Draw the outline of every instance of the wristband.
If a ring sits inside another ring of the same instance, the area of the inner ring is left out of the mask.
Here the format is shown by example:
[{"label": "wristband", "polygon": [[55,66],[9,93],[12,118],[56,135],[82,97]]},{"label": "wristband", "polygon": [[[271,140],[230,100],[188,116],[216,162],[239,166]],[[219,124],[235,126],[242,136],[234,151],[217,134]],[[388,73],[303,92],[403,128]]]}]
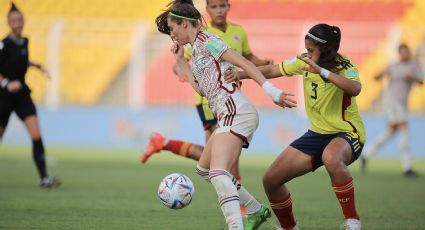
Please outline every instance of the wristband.
[{"label": "wristband", "polygon": [[324,68],[321,68],[320,75],[326,79],[328,79],[329,76],[331,72],[328,70]]},{"label": "wristband", "polygon": [[268,95],[272,97],[273,101],[278,102],[279,102],[279,100],[280,96],[283,91],[274,86],[273,84],[268,81],[265,81],[262,86],[262,87]]},{"label": "wristband", "polygon": [[7,86],[9,82],[10,81],[6,78],[3,78],[0,83],[1,88],[5,89],[6,87],[7,89]]}]

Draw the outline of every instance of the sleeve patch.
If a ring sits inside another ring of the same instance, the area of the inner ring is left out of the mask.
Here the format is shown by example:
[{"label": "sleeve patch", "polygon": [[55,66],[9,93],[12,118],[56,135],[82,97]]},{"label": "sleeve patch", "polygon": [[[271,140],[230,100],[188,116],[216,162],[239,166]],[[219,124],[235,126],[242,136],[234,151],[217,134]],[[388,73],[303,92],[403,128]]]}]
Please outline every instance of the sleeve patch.
[{"label": "sleeve patch", "polygon": [[214,40],[211,40],[207,45],[207,49],[215,56],[221,55],[220,54],[224,48],[223,45],[218,42]]},{"label": "sleeve patch", "polygon": [[354,78],[358,78],[359,76],[358,71],[356,69],[352,69],[346,72],[347,77]]}]

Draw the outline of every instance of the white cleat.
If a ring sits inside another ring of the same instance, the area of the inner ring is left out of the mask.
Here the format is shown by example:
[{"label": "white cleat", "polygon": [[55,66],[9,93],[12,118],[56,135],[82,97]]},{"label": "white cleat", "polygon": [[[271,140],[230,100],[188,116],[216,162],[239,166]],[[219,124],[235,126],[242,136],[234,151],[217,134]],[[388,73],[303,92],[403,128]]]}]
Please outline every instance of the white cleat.
[{"label": "white cleat", "polygon": [[272,227],[273,227],[277,230],[299,230],[299,228],[297,224],[292,228],[290,229],[285,229],[281,227],[274,223],[273,222]]},{"label": "white cleat", "polygon": [[61,184],[61,179],[55,176],[47,176],[43,178],[40,183],[40,187],[44,189],[49,189],[59,187]]},{"label": "white cleat", "polygon": [[346,219],[343,223],[340,228],[342,230],[361,230],[361,224],[360,220],[352,218],[348,219]]}]

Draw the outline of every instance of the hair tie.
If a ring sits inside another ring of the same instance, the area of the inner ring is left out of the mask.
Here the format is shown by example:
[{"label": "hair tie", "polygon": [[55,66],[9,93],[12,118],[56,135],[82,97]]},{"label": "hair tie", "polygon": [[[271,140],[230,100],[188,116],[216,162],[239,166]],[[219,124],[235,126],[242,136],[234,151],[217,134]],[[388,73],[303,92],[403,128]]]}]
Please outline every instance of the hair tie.
[{"label": "hair tie", "polygon": [[171,16],[176,17],[181,19],[185,19],[193,21],[197,21],[197,19],[183,16],[170,12],[169,13],[168,15]]}]

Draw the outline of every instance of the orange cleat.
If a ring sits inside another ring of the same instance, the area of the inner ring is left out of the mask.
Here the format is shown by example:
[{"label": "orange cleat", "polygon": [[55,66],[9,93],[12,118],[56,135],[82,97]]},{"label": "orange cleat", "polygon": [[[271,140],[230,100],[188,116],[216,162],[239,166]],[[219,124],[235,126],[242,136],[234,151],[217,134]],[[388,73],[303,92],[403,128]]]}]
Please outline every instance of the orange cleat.
[{"label": "orange cleat", "polygon": [[141,162],[144,163],[146,162],[151,155],[155,153],[159,153],[163,148],[164,146],[164,142],[165,138],[159,133],[158,132],[154,132],[152,133],[151,133],[149,142],[145,148],[145,152],[144,153],[141,157]]}]

